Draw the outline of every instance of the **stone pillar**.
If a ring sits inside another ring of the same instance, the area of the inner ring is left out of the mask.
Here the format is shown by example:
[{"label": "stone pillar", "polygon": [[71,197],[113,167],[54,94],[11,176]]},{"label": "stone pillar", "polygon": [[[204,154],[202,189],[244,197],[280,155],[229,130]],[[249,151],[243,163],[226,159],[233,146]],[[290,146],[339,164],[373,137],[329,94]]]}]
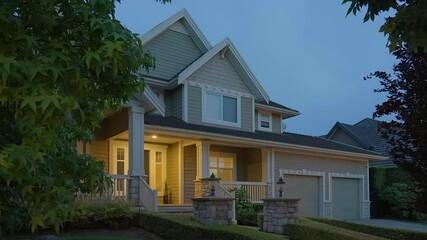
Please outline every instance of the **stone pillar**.
[{"label": "stone pillar", "polygon": [[215,225],[221,224],[222,225],[229,225],[233,224],[233,198],[220,198],[209,197],[205,198],[193,198],[194,218],[198,221],[204,224]]},{"label": "stone pillar", "polygon": [[202,198],[213,197],[216,195],[211,195],[215,193],[216,192],[212,192],[212,186],[216,186],[214,185],[219,182],[220,179],[218,178],[199,178],[201,179],[197,180],[194,181],[195,185],[195,198]]},{"label": "stone pillar", "polygon": [[140,206],[140,180],[141,176],[145,181],[144,156],[144,107],[140,106],[131,106],[128,111],[129,131],[129,141],[128,139],[129,147],[129,174],[131,178],[128,185],[129,186],[128,197],[129,201],[136,206]]},{"label": "stone pillar", "polygon": [[264,206],[263,210],[264,218],[263,227],[263,231],[268,232],[279,234],[283,234],[283,225],[289,223],[293,223],[298,222],[298,203],[300,199],[295,199],[273,198],[268,199],[262,199]]}]

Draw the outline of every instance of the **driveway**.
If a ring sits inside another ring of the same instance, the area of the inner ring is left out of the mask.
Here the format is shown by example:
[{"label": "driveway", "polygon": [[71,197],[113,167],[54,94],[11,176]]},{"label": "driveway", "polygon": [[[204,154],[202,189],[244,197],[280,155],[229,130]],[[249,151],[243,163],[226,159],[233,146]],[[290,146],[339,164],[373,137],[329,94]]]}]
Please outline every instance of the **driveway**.
[{"label": "driveway", "polygon": [[366,220],[352,220],[348,221],[351,222],[375,226],[386,227],[398,228],[410,230],[415,231],[427,232],[427,225],[418,223],[408,222],[395,220],[383,219],[368,219]]}]

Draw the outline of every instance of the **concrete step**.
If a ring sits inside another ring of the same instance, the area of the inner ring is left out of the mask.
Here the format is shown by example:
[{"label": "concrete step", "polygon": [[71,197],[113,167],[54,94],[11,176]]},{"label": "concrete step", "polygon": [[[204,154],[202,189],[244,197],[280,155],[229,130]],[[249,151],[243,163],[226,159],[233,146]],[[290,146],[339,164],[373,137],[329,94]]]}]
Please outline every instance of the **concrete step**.
[{"label": "concrete step", "polygon": [[188,212],[193,212],[193,206],[190,205],[186,206],[181,206],[183,205],[177,206],[179,205],[171,206],[165,205],[161,205],[159,206],[158,207],[158,211],[161,212],[179,212],[186,213],[184,212],[190,213]]}]

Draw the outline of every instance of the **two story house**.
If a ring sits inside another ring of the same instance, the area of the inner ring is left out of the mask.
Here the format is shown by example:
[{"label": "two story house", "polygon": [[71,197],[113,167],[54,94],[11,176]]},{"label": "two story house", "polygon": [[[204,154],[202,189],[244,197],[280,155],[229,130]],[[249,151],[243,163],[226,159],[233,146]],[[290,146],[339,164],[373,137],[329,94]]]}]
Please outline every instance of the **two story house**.
[{"label": "two story house", "polygon": [[[195,190],[195,180],[208,177],[213,173],[225,188],[242,187],[246,189],[255,203],[266,197],[278,197],[278,187],[276,183],[281,176],[285,180],[284,197],[289,198],[299,198],[300,215],[331,218],[352,219],[369,218],[368,159],[384,160],[384,157],[374,152],[321,138],[283,132],[282,122],[289,118],[299,115],[298,111],[272,101],[237,51],[231,40],[227,38],[213,46],[209,42],[186,11],[182,10],[164,21],[142,36],[143,47],[156,57],[156,69],[148,72],[143,72],[146,84],[144,92],[139,94],[121,110],[106,117],[96,135],[96,141],[89,144],[80,144],[79,149],[82,153],[89,154],[104,162],[105,172],[111,174],[116,183],[115,190],[144,206],[157,205],[147,195],[157,194],[160,200],[165,194],[166,184],[169,198],[167,203],[176,206],[191,206]],[[165,205],[159,201],[160,207]]]}]

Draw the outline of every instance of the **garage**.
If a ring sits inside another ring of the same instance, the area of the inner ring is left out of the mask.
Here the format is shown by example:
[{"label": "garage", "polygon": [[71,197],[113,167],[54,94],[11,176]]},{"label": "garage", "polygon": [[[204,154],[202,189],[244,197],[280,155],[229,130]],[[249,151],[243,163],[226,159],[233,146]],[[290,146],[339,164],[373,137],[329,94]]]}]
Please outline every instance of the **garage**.
[{"label": "garage", "polygon": [[350,178],[332,178],[332,217],[335,219],[360,219],[360,213],[360,179]]},{"label": "garage", "polygon": [[295,198],[300,199],[299,206],[298,208],[300,216],[304,216],[319,217],[320,190],[320,177],[314,176],[286,175],[285,174],[284,197],[287,198]]}]

